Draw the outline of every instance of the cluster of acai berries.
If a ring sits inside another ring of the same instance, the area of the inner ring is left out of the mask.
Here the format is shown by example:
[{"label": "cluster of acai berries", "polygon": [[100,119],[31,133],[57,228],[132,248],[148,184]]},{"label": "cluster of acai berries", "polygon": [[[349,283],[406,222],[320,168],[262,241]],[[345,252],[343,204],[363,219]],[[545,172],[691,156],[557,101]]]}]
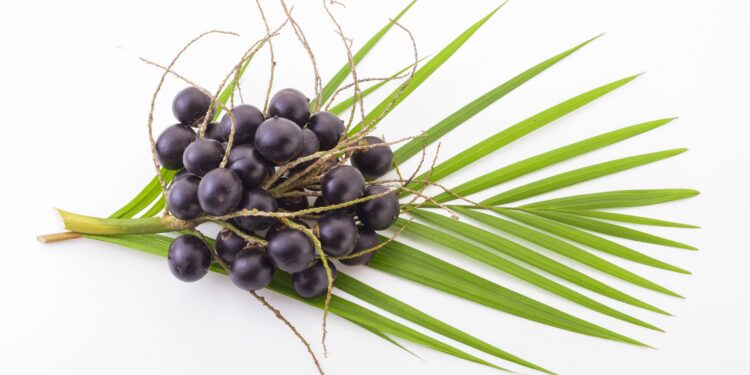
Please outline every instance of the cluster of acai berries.
[{"label": "cluster of acai berries", "polygon": [[[291,274],[295,291],[302,297],[311,298],[324,294],[328,285],[327,273],[310,237],[310,232],[317,238],[326,257],[336,259],[346,265],[365,265],[375,253],[366,251],[378,246],[377,232],[389,228],[399,216],[400,208],[396,194],[384,186],[364,182],[382,176],[391,168],[393,155],[390,147],[377,137],[367,136],[358,141],[354,151],[341,146],[346,140],[344,122],[334,114],[323,111],[311,114],[309,99],[295,89],[282,89],[271,98],[266,114],[252,105],[237,105],[217,123],[209,123],[202,139],[195,131],[209,112],[212,98],[195,88],[189,87],[178,93],[173,102],[173,113],[180,123],[166,128],[155,143],[160,164],[168,170],[179,170],[168,191],[167,206],[171,215],[183,220],[228,216],[241,210],[257,214],[236,216],[226,220],[233,225],[223,228],[216,238],[216,253],[229,267],[231,280],[239,287],[253,292],[270,284],[275,268]],[[181,281],[196,281],[206,274],[212,262],[212,252],[202,238],[188,234],[176,238],[170,246],[168,260],[171,271]],[[287,226],[278,217],[260,216],[256,212],[298,212],[312,207],[321,208],[319,212],[293,218],[294,224]],[[315,158],[295,163],[297,159],[328,150],[335,154],[317,164]],[[221,166],[230,136],[232,141],[226,165]],[[282,166],[288,171],[279,176],[276,169]],[[297,183],[284,185],[292,175]],[[298,230],[300,225],[310,229],[308,233]],[[329,262],[330,269],[335,278],[335,267]],[[343,207],[325,209],[333,204]],[[345,204],[358,199],[357,204]],[[347,158],[352,165],[343,164]],[[252,241],[256,237],[265,241]]]}]

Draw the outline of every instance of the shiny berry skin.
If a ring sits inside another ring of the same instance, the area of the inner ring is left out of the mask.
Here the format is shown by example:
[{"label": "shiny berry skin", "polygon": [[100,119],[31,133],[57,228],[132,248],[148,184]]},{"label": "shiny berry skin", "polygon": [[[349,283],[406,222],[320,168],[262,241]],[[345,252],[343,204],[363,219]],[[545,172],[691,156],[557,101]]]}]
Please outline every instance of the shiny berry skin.
[{"label": "shiny berry skin", "polygon": [[189,282],[197,281],[206,275],[211,264],[211,254],[210,250],[204,242],[197,237],[190,235],[183,235],[174,239],[169,248],[168,255],[168,265],[173,275],[182,281]]},{"label": "shiny berry skin", "polygon": [[203,176],[210,171],[219,167],[224,155],[224,147],[217,141],[210,139],[203,138],[196,140],[187,147],[183,155],[183,163],[186,170],[191,173],[198,176]]},{"label": "shiny berry skin", "polygon": [[345,130],[344,121],[332,113],[323,111],[324,112],[318,112],[311,116],[309,123],[307,127],[316,134],[320,142],[320,150],[325,151],[332,149],[336,146],[344,134]]},{"label": "shiny berry skin", "polygon": [[307,101],[309,102],[309,100],[305,95],[305,94],[298,90],[293,88],[284,88],[275,93],[274,96],[276,95],[283,94],[290,94],[299,96],[303,98]]},{"label": "shiny berry skin", "polygon": [[[358,237],[356,245],[353,251],[349,255],[355,254],[372,248],[378,245],[379,240],[377,234],[371,229],[363,227],[358,227]],[[352,258],[338,260],[343,264],[351,266],[364,265],[369,263],[370,259],[374,256],[377,250]]]},{"label": "shiny berry skin", "polygon": [[342,165],[334,168],[327,172],[321,180],[322,194],[324,201],[333,204],[338,204],[354,200],[360,198],[364,192],[365,182],[363,177],[359,170],[354,167],[346,165]]},{"label": "shiny berry skin", "polygon": [[[251,105],[244,104],[235,107],[231,110],[234,117],[234,125],[235,129],[234,138],[234,144],[238,144],[253,143],[255,132],[260,125],[265,120],[262,112],[257,108]],[[220,129],[223,140],[228,141],[231,133],[232,121],[228,113],[222,117],[220,124]]]},{"label": "shiny berry skin", "polygon": [[171,185],[173,185],[178,181],[183,178],[187,176],[191,176],[193,174],[191,174],[187,171],[184,169],[181,170],[175,174],[171,182]]},{"label": "shiny berry skin", "polygon": [[[260,188],[252,188],[245,191],[242,195],[242,199],[237,209],[240,210],[244,209],[251,210],[255,209],[259,211],[270,212],[275,212],[279,209],[276,200],[266,191]],[[235,225],[246,231],[259,231],[267,229],[275,220],[269,217],[255,216],[243,216],[232,219]]]},{"label": "shiny berry skin", "polygon": [[210,97],[196,88],[191,86],[180,91],[175,97],[172,104],[172,110],[175,117],[180,123],[192,126],[197,125],[200,119],[201,121],[208,111],[211,101]]},{"label": "shiny berry skin", "polygon": [[[295,158],[296,159],[308,156],[314,154],[320,150],[320,143],[316,135],[310,130],[306,128],[302,129],[303,137],[303,145],[300,152]],[[297,165],[291,169],[291,172],[294,173],[302,171],[309,166],[315,162],[315,160],[310,160]]]},{"label": "shiny berry skin", "polygon": [[[391,169],[393,161],[393,154],[389,145],[373,147],[365,150],[357,150],[353,152],[351,159],[352,165],[360,170],[365,177],[369,179],[375,179],[384,175]],[[380,138],[372,136],[368,136],[362,139],[369,145],[384,144],[386,143]]]},{"label": "shiny berry skin", "polygon": [[302,210],[309,208],[309,202],[306,196],[301,195],[297,196],[292,196],[284,197],[277,199],[278,204],[279,208],[289,212],[294,212]]},{"label": "shiny berry skin", "polygon": [[[300,272],[294,273],[292,277],[293,286],[296,293],[303,298],[312,298],[320,296],[327,292],[328,286],[328,279],[326,271],[322,261],[317,261],[314,265]],[[331,274],[334,281],[336,277],[336,269],[334,265],[329,262],[329,266],[331,270]]]},{"label": "shiny berry skin", "polygon": [[249,291],[253,291],[261,289],[267,286],[271,283],[274,271],[274,265],[270,257],[262,250],[258,248],[254,249],[244,249],[238,253],[230,267],[229,276],[233,283],[240,288]]},{"label": "shiny berry skin", "polygon": [[[252,247],[243,238],[227,228],[223,228],[216,236],[216,249],[219,256],[223,261],[230,264],[234,261],[236,254],[243,249]],[[253,245],[252,248],[256,248]]]},{"label": "shiny berry skin", "polygon": [[187,174],[173,183],[169,190],[167,197],[167,206],[172,215],[181,220],[192,220],[202,215],[203,211],[199,203],[198,196],[198,187],[201,181],[201,178],[191,174]]},{"label": "shiny berry skin", "polygon": [[354,249],[357,242],[358,230],[356,225],[351,217],[339,214],[333,214],[322,217],[313,227],[313,231],[320,241],[324,253],[329,256],[339,257],[347,255]]},{"label": "shiny berry skin", "polygon": [[295,90],[285,89],[275,94],[270,100],[268,108],[268,117],[276,116],[287,119],[302,127],[307,124],[310,118],[309,100],[303,95]]},{"label": "shiny berry skin", "polygon": [[256,131],[254,140],[256,148],[262,156],[278,165],[286,163],[295,158],[301,151],[303,144],[303,136],[302,131],[299,126],[288,120],[280,117],[273,117],[263,122]]},{"label": "shiny berry skin", "polygon": [[[265,240],[270,241],[273,236],[280,231],[287,229],[291,229],[283,223],[279,222],[276,222],[269,228],[265,235]],[[309,229],[309,225],[303,221],[299,219],[292,219],[292,221]]]},{"label": "shiny berry skin", "polygon": [[205,132],[204,137],[208,139],[212,139],[222,143],[225,141],[221,133],[220,127],[218,123],[209,123],[206,128]]},{"label": "shiny berry skin", "polygon": [[242,182],[235,172],[225,168],[218,168],[209,172],[202,178],[198,188],[198,198],[201,208],[210,215],[219,216],[228,214],[239,204],[242,198],[243,189]]},{"label": "shiny berry skin", "polygon": [[196,134],[194,130],[188,126],[180,124],[176,124],[165,129],[159,136],[156,142],[156,150],[160,165],[166,169],[173,170],[177,170],[183,168],[183,155],[186,149],[196,138]]},{"label": "shiny berry skin", "polygon": [[305,233],[290,228],[279,231],[272,235],[268,242],[267,248],[267,252],[276,266],[284,272],[293,273],[301,271],[309,267],[315,258],[315,249],[313,244]]},{"label": "shiny berry skin", "polygon": [[386,187],[379,185],[370,185],[365,190],[365,197],[381,194],[389,191],[391,192],[382,196],[359,203],[356,208],[357,216],[364,225],[374,230],[382,230],[386,229],[392,225],[398,217],[400,212],[400,206],[396,194]]},{"label": "shiny berry skin", "polygon": [[232,147],[228,160],[227,168],[236,172],[241,179],[246,189],[259,186],[270,176],[269,162],[266,161],[254,147],[248,144],[236,145]]}]

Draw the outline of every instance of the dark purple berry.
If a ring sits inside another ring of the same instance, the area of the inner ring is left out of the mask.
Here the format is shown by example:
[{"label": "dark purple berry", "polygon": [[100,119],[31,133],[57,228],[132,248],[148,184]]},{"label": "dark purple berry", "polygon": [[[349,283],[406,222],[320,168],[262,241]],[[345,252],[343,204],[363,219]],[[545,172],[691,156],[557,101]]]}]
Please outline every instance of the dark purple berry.
[{"label": "dark purple berry", "polygon": [[286,119],[278,117],[274,117],[267,120],[262,123],[256,132],[254,141],[257,150],[267,159],[279,165],[289,162],[297,156],[302,148],[303,144],[303,139],[302,130],[294,123]]},{"label": "dark purple berry", "polygon": [[209,123],[207,126],[204,136],[204,138],[211,139],[215,140],[221,143],[225,142],[225,140],[222,136],[219,124],[217,123]]},{"label": "dark purple berry", "polygon": [[[234,125],[235,129],[234,136],[234,144],[239,144],[252,143],[257,129],[264,120],[263,113],[257,108],[251,105],[244,104],[233,108],[232,113],[234,117]],[[232,121],[229,114],[225,114],[221,120],[220,127],[222,138],[227,141],[229,140],[232,125]]]},{"label": "dark purple berry", "polygon": [[277,199],[278,204],[279,208],[290,212],[294,212],[302,210],[309,208],[309,202],[306,196],[302,195],[292,196],[284,197]]},{"label": "dark purple berry", "polygon": [[183,162],[185,169],[189,172],[198,176],[203,176],[210,171],[219,167],[224,155],[224,147],[217,141],[210,139],[203,138],[196,140],[187,147],[183,155]]},{"label": "dark purple berry", "polygon": [[[238,207],[238,210],[246,209],[251,210],[255,209],[259,211],[270,212],[275,212],[279,209],[276,200],[266,191],[260,188],[252,188],[245,191],[242,195],[242,199]],[[275,220],[271,217],[255,216],[242,216],[231,219],[237,226],[246,231],[259,231],[267,229]]]},{"label": "dark purple berry", "polygon": [[375,230],[383,230],[388,228],[395,222],[399,215],[400,209],[398,198],[395,193],[386,187],[379,185],[370,185],[365,190],[365,197],[382,194],[390,191],[390,193],[357,204],[356,212],[359,219],[365,226]]},{"label": "dark purple berry", "polygon": [[309,100],[303,95],[295,90],[285,89],[275,94],[270,100],[268,110],[268,116],[271,117],[276,116],[287,119],[302,127],[307,124],[310,117]]},{"label": "dark purple berry", "polygon": [[318,112],[318,113],[313,114],[307,127],[316,134],[320,142],[320,150],[325,151],[332,149],[338,144],[345,131],[344,121],[330,112]]},{"label": "dark purple berry", "polygon": [[208,111],[211,101],[210,97],[195,87],[187,87],[178,93],[175,97],[172,106],[173,113],[174,115],[180,123],[192,126],[197,125],[198,122],[202,120]]},{"label": "dark purple berry", "polygon": [[234,260],[237,253],[243,249],[248,248],[257,248],[252,246],[240,236],[231,230],[224,228],[217,234],[216,241],[216,249],[220,258],[227,263],[232,263]]},{"label": "dark purple berry", "polygon": [[393,162],[393,154],[391,148],[380,138],[372,136],[367,136],[362,140],[369,145],[383,144],[382,146],[378,146],[363,150],[357,150],[353,152],[351,159],[352,165],[359,169],[366,178],[371,179],[375,179],[384,175],[390,170]]},{"label": "dark purple berry", "polygon": [[245,249],[239,252],[230,267],[230,278],[235,285],[244,290],[253,291],[261,289],[267,286],[271,283],[274,271],[274,265],[270,257],[262,250],[257,248],[255,249]]},{"label": "dark purple berry", "polygon": [[177,170],[183,168],[183,155],[186,149],[196,138],[196,134],[194,130],[188,126],[179,124],[166,128],[159,136],[156,142],[156,150],[159,161],[162,167],[171,170]]},{"label": "dark purple berry", "polygon": [[[296,293],[303,298],[312,298],[320,296],[327,292],[328,286],[328,279],[326,271],[322,261],[318,261],[312,266],[300,272],[294,273],[292,276],[293,286]],[[335,282],[336,274],[336,270],[334,265],[329,262],[329,266],[331,270],[332,277]]]},{"label": "dark purple berry", "polygon": [[320,241],[324,253],[329,256],[339,257],[347,255],[354,249],[357,241],[358,232],[357,227],[352,218],[348,216],[337,214],[327,215],[320,219],[313,227],[313,231]]},{"label": "dark purple berry", "polygon": [[183,235],[173,240],[169,248],[168,255],[168,264],[172,274],[180,280],[187,282],[197,281],[206,275],[211,264],[211,252],[205,243],[197,237],[192,235]]},{"label": "dark purple berry", "polygon": [[202,179],[198,188],[198,198],[202,209],[207,213],[211,215],[218,216],[225,215],[232,211],[240,202],[242,198],[243,187],[240,179],[235,172],[224,168],[218,168],[207,173]]},{"label": "dark purple berry", "polygon": [[272,235],[268,242],[267,251],[276,266],[283,271],[290,273],[298,272],[307,268],[315,260],[315,249],[313,244],[305,233],[290,228],[279,231]]},{"label": "dark purple berry", "polygon": [[321,180],[322,194],[325,201],[331,204],[338,204],[354,200],[362,197],[365,185],[364,179],[359,170],[351,166],[346,165],[342,165],[328,171]]},{"label": "dark purple berry", "polygon": [[171,184],[173,185],[178,181],[183,178],[187,176],[191,176],[193,174],[190,174],[187,170],[183,169],[180,170],[180,171],[176,173],[172,179]]},{"label": "dark purple berry", "polygon": [[[357,243],[354,250],[349,255],[356,254],[365,250],[371,249],[378,245],[379,240],[377,234],[371,229],[363,227],[358,227],[358,236]],[[345,265],[354,266],[367,264],[377,251],[373,251],[366,254],[347,259],[340,259],[339,261]]]},{"label": "dark purple berry", "polygon": [[[275,222],[268,230],[265,235],[265,240],[270,241],[273,236],[280,231],[286,229],[290,229],[288,226],[281,222]],[[309,228],[309,225],[303,221],[299,219],[291,219],[295,223]]]},{"label": "dark purple berry", "polygon": [[[320,150],[320,144],[318,139],[316,135],[310,129],[305,128],[302,129],[303,137],[303,144],[302,148],[300,152],[295,159],[305,157],[314,154]],[[296,165],[290,172],[295,173],[302,171],[309,166],[315,162],[315,160],[310,160]]]},{"label": "dark purple berry", "polygon": [[298,90],[293,88],[284,88],[275,93],[274,96],[282,94],[289,94],[296,95],[303,98],[307,101],[309,102],[309,100],[305,95],[305,94]]},{"label": "dark purple berry", "polygon": [[248,144],[238,145],[232,147],[228,160],[227,168],[236,172],[241,179],[246,189],[259,186],[270,176],[269,171],[270,171],[269,164],[254,147]]},{"label": "dark purple berry", "polygon": [[188,174],[174,182],[169,191],[167,197],[167,206],[172,215],[182,220],[191,220],[196,218],[203,214],[198,198],[198,188],[202,178]]}]

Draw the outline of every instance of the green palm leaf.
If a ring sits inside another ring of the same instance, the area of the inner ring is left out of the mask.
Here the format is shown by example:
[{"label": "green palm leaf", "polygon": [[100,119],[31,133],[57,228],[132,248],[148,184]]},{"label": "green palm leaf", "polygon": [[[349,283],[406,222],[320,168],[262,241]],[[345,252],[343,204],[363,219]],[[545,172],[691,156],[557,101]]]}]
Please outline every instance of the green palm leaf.
[{"label": "green palm leaf", "polygon": [[[570,113],[620,87],[635,79],[639,75],[634,75],[613,82],[594,89],[560,103],[497,133],[439,164],[430,171],[429,180],[435,182],[486,156],[495,151],[565,115]],[[412,183],[409,187],[414,190],[421,188],[422,183]],[[424,173],[416,180],[427,180],[427,173]]]},{"label": "green palm leaf", "polygon": [[[508,1],[506,0],[487,15],[474,24],[457,37],[424,65],[416,71],[412,78],[402,87],[397,88],[378,105],[366,115],[364,122],[368,126],[375,126],[377,123],[376,119],[380,118],[386,110],[392,110],[405,99],[425,81],[467,41],[477,31]],[[350,130],[350,134],[358,132],[361,128],[363,124],[359,123]]]},{"label": "green palm leaf", "polygon": [[620,267],[606,260],[559,239],[536,230],[495,216],[459,207],[452,208],[462,214],[507,233],[558,253],[583,264],[636,285],[676,297],[681,297],[680,295],[668,289]]},{"label": "green palm leaf", "polygon": [[[463,359],[497,369],[504,369],[438,340],[423,334],[402,324],[387,318],[373,311],[338,296],[334,295],[329,306],[331,312],[364,327],[384,334],[396,336]],[[113,236],[85,235],[85,237],[97,240],[116,244],[156,255],[166,257],[172,238],[161,235],[117,235]],[[323,298],[307,299],[299,297],[293,289],[290,276],[282,272],[275,272],[273,283],[267,288],[276,292],[318,308],[323,308]],[[424,321],[432,323],[432,327],[438,329],[438,333],[447,325],[435,319]],[[545,370],[519,358],[517,363],[526,364],[533,368]],[[225,274],[224,270],[215,264],[211,271]],[[353,284],[357,282],[353,279],[342,276]],[[400,302],[389,297],[396,304]],[[517,358],[509,354],[508,358]],[[407,309],[402,310],[413,313]]]},{"label": "green palm leaf", "polygon": [[336,284],[337,288],[373,305],[397,315],[445,336],[499,358],[530,368],[549,373],[549,371],[495,347],[464,332],[442,322],[418,310],[347,275],[339,273]]},{"label": "green palm leaf", "polygon": [[701,228],[694,225],[674,222],[640,216],[609,212],[589,210],[554,210],[580,216],[589,217],[607,220],[644,225],[681,228]]},{"label": "green palm leaf", "polygon": [[553,176],[524,185],[507,191],[488,198],[481,202],[482,205],[493,206],[505,204],[532,197],[583,182],[668,158],[681,154],[688,150],[680,148],[618,159],[581,168]]},{"label": "green palm leaf", "polygon": [[599,35],[546,60],[523,72],[504,83],[481,96],[455,112],[426,131],[421,138],[412,140],[405,144],[395,151],[393,156],[395,164],[402,164],[411,157],[419,152],[426,146],[431,144],[469,119],[493,103],[500,99],[526,82],[570,55],[599,37]]},{"label": "green palm leaf", "polygon": [[555,260],[545,256],[496,234],[444,216],[422,210],[413,210],[411,214],[442,228],[456,233],[462,236],[498,251],[551,274],[585,288],[603,295],[632,305],[663,314],[669,315],[669,313],[607,285]]},{"label": "green palm leaf", "polygon": [[544,210],[522,209],[525,211],[533,214],[539,216],[584,229],[613,236],[637,241],[690,250],[698,250],[695,247],[640,231],[618,225],[556,211]]},{"label": "green palm leaf", "polygon": [[[122,207],[111,215],[110,218],[132,218],[140,212],[148,207],[161,193],[161,187],[157,176],[154,176],[150,182],[132,199]],[[170,171],[162,168],[161,173],[165,181],[169,182],[177,172],[175,171]]]},{"label": "green palm leaf", "polygon": [[546,209],[588,210],[593,209],[611,208],[632,207],[651,205],[689,198],[698,195],[700,192],[690,189],[653,189],[651,190],[624,190],[603,192],[570,196],[531,203],[521,206],[525,208]]},{"label": "green palm leaf", "polygon": [[668,118],[643,123],[623,128],[593,137],[543,153],[503,167],[471,180],[451,189],[452,194],[445,192],[433,198],[438,202],[445,202],[455,199],[455,195],[466,196],[478,192],[563,161],[599,149],[660,127],[674,119]]},{"label": "green palm leaf", "polygon": [[[395,17],[384,26],[363,45],[352,57],[353,63],[356,65],[364,59],[364,58],[372,49],[392,27],[417,1],[413,0]],[[347,61],[322,89],[322,102],[326,103],[334,93],[339,88],[346,78],[351,72],[351,64]],[[312,101],[310,106],[314,106],[314,101]]]},{"label": "green palm leaf", "polygon": [[394,225],[405,228],[403,232],[415,235],[422,239],[442,245],[450,249],[492,266],[500,270],[578,304],[610,316],[647,328],[661,331],[659,328],[611,308],[565,286],[540,275],[489,251],[447,233],[419,223],[412,222],[407,225],[405,220],[401,219]]},{"label": "green palm leaf", "polygon": [[[444,247],[477,260],[571,302],[616,319],[654,330],[659,328],[587,296],[555,279],[560,278],[606,297],[651,311],[669,315],[665,311],[538,252],[537,246],[564,256],[585,266],[647,289],[678,297],[677,293],[596,255],[596,250],[649,266],[681,273],[688,271],[646,255],[594,233],[643,242],[694,250],[691,246],[614,223],[686,228],[696,226],[646,217],[600,210],[613,208],[645,206],[692,197],[699,192],[686,189],[620,190],[547,199],[515,207],[501,206],[674,156],[686,150],[675,149],[623,158],[587,166],[548,177],[496,194],[477,205],[447,206],[452,210],[479,223],[482,227],[459,221],[413,206],[404,206],[420,223],[399,219],[395,225],[403,227],[403,233]],[[398,241],[392,241],[385,244],[370,261],[373,268],[518,317],[580,334],[647,347],[639,341],[535,300]],[[595,136],[516,162],[467,181],[435,197],[423,208],[434,208],[441,203],[486,190],[525,175],[647,132],[669,123],[673,119],[667,118],[630,126]],[[598,87],[561,102],[498,132],[441,163],[415,179],[407,188],[415,190],[425,186],[420,180],[439,181],[478,160],[578,109],[635,79],[635,75]],[[340,271],[335,287],[350,296],[419,326],[500,359],[543,372],[550,372],[439,320]],[[426,130],[423,137],[408,142],[394,152],[394,161],[400,165],[514,90],[594,40],[597,36],[535,65],[472,101]],[[329,310],[408,352],[396,339],[404,339],[473,362],[498,369],[502,368],[334,293]],[[155,218],[166,206],[156,176],[130,201],[110,216],[114,220],[105,222],[107,233],[151,233],[188,227],[182,222],[173,227],[163,227],[168,218]],[[503,3],[460,34],[416,71],[414,75],[387,96],[351,132],[375,125],[419,87],[464,45],[505,3]],[[155,234],[127,235],[83,235],[89,238],[117,244],[165,257],[173,238]],[[324,308],[324,298],[304,299],[295,294],[288,274],[277,272],[269,289],[318,308]],[[416,3],[412,0],[397,16],[374,34],[353,56],[353,63],[358,65],[393,26]],[[320,100],[327,103],[352,71],[348,60],[322,89]],[[389,82],[382,81],[332,106],[329,110],[338,115]],[[224,108],[248,65],[248,60],[217,98],[217,106]],[[95,233],[101,219],[67,213]],[[165,181],[171,181],[176,171],[161,170]],[[412,67],[413,63],[391,76],[395,77]],[[211,270],[223,273],[215,264]],[[214,121],[222,114],[217,110]],[[131,219],[141,213],[141,219]],[[524,246],[525,241],[536,246]]]},{"label": "green palm leaf", "polygon": [[648,256],[625,246],[590,233],[555,221],[509,209],[499,208],[491,208],[492,210],[505,216],[555,235],[559,236],[606,253],[646,265],[685,274],[691,274],[688,271]]},{"label": "green palm leaf", "polygon": [[[388,77],[390,79],[381,81],[376,84],[371,86],[366,89],[361,91],[359,96],[362,98],[366,98],[366,97],[380,88],[386,84],[391,80],[394,79],[415,65],[417,63],[412,63],[395,73]],[[354,95],[349,97],[334,105],[329,108],[329,112],[339,115],[347,109],[350,108],[358,97]]]},{"label": "green palm leaf", "polygon": [[397,241],[391,241],[379,250],[377,256],[373,257],[369,265],[374,268],[445,292],[519,317],[554,327],[586,335],[642,346],[648,346],[643,343],[581,319],[549,306],[480,277],[472,273]]}]

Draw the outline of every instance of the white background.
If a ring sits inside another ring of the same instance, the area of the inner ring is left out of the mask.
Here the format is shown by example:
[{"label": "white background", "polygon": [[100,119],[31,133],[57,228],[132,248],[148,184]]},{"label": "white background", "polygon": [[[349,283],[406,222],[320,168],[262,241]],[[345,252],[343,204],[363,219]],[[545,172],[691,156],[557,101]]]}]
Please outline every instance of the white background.
[{"label": "white background", "polygon": [[[651,344],[659,350],[641,349],[581,336],[535,324],[367,269],[351,271],[363,280],[497,346],[563,374],[747,374],[750,297],[748,229],[748,107],[750,103],[750,9],[745,1],[569,1],[515,0],[500,11],[451,59],[381,125],[381,132],[392,139],[427,128],[467,102],[536,63],[603,31],[608,34],[502,99],[445,139],[441,159],[553,104],[594,87],[645,70],[647,74],[589,106],[542,129],[445,181],[450,185],[539,152],[634,123],[675,115],[681,118],[663,128],[507,184],[492,193],[554,173],[623,156],[685,146],[692,151],[672,159],[544,196],[548,197],[625,188],[692,187],[703,193],[693,200],[635,210],[639,214],[700,224],[701,230],[646,229],[700,247],[696,252],[622,241],[644,252],[691,270],[689,277],[618,261],[622,265],[685,295],[685,300],[666,297],[590,272],[599,278],[674,313],[673,317],[658,316],[607,299],[606,303],[665,328],[666,334],[651,332],[610,319],[557,299],[486,267],[432,246],[429,251],[528,295]],[[136,60],[140,55],[165,64],[185,42],[204,30],[216,28],[241,32],[241,38],[211,36],[188,53],[175,69],[212,90],[263,28],[251,1],[5,1],[0,5],[1,79],[4,124],[2,196],[3,267],[0,278],[0,374],[261,373],[313,373],[305,350],[271,314],[222,276],[210,275],[196,284],[183,284],[172,277],[163,259],[110,245],[80,240],[48,246],[35,242],[35,235],[61,230],[51,206],[104,217],[131,197],[152,175],[145,125],[148,104],[160,72]],[[323,363],[329,374],[435,373],[491,374],[495,371],[407,343],[422,361],[335,316],[329,324],[330,357]],[[421,55],[432,54],[491,9],[493,1],[424,1],[417,4],[402,21],[416,36]],[[298,2],[295,12],[314,48],[325,81],[346,59],[341,44],[318,2]],[[357,47],[405,5],[405,1],[347,1],[347,10],[334,8]],[[293,86],[312,93],[311,66],[289,29],[277,42],[279,65],[276,88]],[[410,43],[394,29],[361,65],[361,76],[386,76],[411,61]],[[319,349],[321,312],[269,292],[270,298]],[[242,82],[246,99],[259,104],[265,89],[268,55],[260,54]],[[172,123],[169,100],[184,84],[170,79],[156,110],[157,131]],[[266,8],[273,25],[282,20],[278,5],[270,1]]]}]

